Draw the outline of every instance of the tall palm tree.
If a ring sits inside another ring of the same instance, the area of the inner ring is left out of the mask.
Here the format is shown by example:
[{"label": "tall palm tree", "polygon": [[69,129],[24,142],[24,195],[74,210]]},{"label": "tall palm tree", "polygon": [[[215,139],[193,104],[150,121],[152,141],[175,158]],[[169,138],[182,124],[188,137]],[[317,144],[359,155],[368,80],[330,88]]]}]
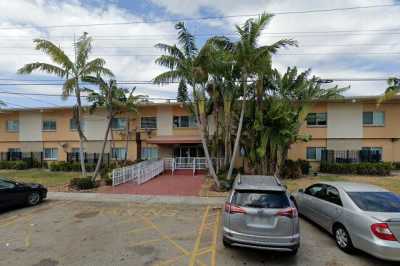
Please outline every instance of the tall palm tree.
[{"label": "tall palm tree", "polygon": [[88,97],[88,101],[93,103],[92,104],[89,111],[94,112],[98,107],[107,109],[107,125],[103,141],[101,152],[92,179],[95,180],[100,170],[102,162],[105,149],[108,139],[113,119],[114,119],[116,115],[124,110],[126,106],[126,95],[129,91],[127,89],[118,87],[116,80],[109,80],[108,82],[99,76],[94,77],[92,76],[88,76],[84,78],[84,81],[99,85],[99,92],[91,89],[86,89],[89,93]]},{"label": "tall palm tree", "polygon": [[297,46],[297,42],[290,39],[282,39],[270,45],[259,46],[258,44],[259,38],[262,32],[271,20],[273,18],[273,14],[263,13],[256,19],[248,19],[241,27],[237,25],[236,29],[240,39],[236,42],[231,42],[228,38],[220,37],[215,38],[215,41],[224,44],[226,48],[234,54],[237,66],[240,71],[240,84],[242,92],[241,95],[241,108],[234,146],[229,168],[227,175],[227,179],[231,179],[235,161],[238,151],[243,124],[243,120],[246,108],[247,96],[249,92],[249,79],[256,78],[260,73],[265,74],[271,67],[271,55],[276,53],[280,48],[290,46]]},{"label": "tall palm tree", "polygon": [[218,188],[220,183],[217,176],[209,153],[207,137],[207,121],[205,103],[205,91],[204,74],[200,69],[195,66],[195,61],[198,54],[198,50],[196,46],[194,36],[188,31],[183,22],[180,22],[175,25],[176,30],[178,30],[178,42],[179,46],[160,43],[156,45],[156,48],[163,50],[166,54],[157,58],[155,62],[170,69],[154,78],[154,84],[164,84],[176,81],[182,81],[190,86],[192,90],[191,97],[191,102],[193,110],[199,124],[201,141],[208,164],[210,174]]},{"label": "tall palm tree", "polygon": [[80,159],[82,172],[82,176],[86,176],[86,172],[83,149],[86,138],[81,127],[82,113],[81,92],[80,81],[86,76],[94,75],[98,74],[112,77],[113,73],[107,68],[105,68],[106,61],[102,58],[88,59],[92,49],[92,38],[85,32],[74,45],[75,47],[75,58],[71,59],[62,49],[50,41],[42,39],[35,39],[34,42],[36,46],[35,49],[42,51],[50,57],[54,64],[40,62],[36,62],[27,64],[18,70],[17,74],[30,74],[35,71],[38,71],[54,75],[61,78],[65,79],[62,89],[63,99],[73,94],[74,94],[76,99],[76,105],[74,109],[74,118],[77,124],[77,131],[79,135],[80,143]]}]

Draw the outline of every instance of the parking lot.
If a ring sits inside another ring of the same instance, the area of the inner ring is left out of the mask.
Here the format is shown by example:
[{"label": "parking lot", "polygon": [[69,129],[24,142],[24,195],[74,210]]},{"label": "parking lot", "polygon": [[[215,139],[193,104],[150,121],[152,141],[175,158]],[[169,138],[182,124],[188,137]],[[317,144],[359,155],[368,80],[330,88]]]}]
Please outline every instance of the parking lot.
[{"label": "parking lot", "polygon": [[123,202],[107,203],[103,202],[57,201],[49,200],[37,207],[12,210],[0,214],[0,265],[32,265],[36,266],[71,265],[265,265],[394,265],[396,264],[375,259],[361,252],[351,256],[338,250],[330,236],[305,220],[301,220],[301,232],[302,238],[301,247],[297,256],[291,257],[286,254],[235,248],[226,249],[222,246],[220,233],[221,213],[219,206],[193,206]]}]

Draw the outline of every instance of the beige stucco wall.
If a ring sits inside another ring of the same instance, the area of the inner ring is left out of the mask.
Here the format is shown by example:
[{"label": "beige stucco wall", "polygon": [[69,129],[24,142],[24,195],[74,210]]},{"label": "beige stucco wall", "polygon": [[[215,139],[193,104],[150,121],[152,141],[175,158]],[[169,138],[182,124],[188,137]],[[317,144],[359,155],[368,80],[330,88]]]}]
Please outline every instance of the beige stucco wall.
[{"label": "beige stucco wall", "polygon": [[358,138],[362,138],[363,135],[362,118],[363,107],[362,104],[356,103],[328,103],[327,107],[328,113],[328,117],[327,138],[349,138],[353,139]]},{"label": "beige stucco wall", "polygon": [[370,111],[383,111],[385,115],[385,122],[384,126],[363,126],[363,134],[364,138],[400,138],[400,103],[386,103],[382,104],[378,107],[376,103],[363,104],[363,112]]},{"label": "beige stucco wall", "polygon": [[19,140],[22,141],[42,141],[42,113],[40,112],[20,112],[19,115]]},{"label": "beige stucco wall", "polygon": [[19,115],[17,112],[13,112],[11,113],[0,113],[0,141],[3,142],[14,141],[18,141],[19,139],[19,132],[7,132],[7,129],[6,124],[8,120],[19,120]]},{"label": "beige stucco wall", "polygon": [[363,140],[361,139],[328,139],[327,142],[327,148],[331,150],[360,150],[363,146]]},{"label": "beige stucco wall", "polygon": [[173,108],[169,106],[159,106],[157,109],[157,135],[160,136],[169,136],[173,134]]}]

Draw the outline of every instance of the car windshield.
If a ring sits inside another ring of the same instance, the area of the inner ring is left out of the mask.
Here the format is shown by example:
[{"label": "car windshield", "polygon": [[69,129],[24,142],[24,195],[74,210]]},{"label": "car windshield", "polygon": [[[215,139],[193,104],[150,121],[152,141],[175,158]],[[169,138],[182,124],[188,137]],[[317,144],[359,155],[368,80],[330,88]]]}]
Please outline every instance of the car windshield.
[{"label": "car windshield", "polygon": [[388,192],[349,192],[347,193],[356,205],[361,209],[365,211],[376,212],[400,212],[400,197],[394,193]]},{"label": "car windshield", "polygon": [[0,176],[0,180],[8,181],[15,182],[16,182],[16,181],[10,178]]},{"label": "car windshield", "polygon": [[240,190],[235,192],[232,202],[235,205],[244,207],[259,208],[285,208],[290,207],[289,199],[284,191],[266,191]]}]

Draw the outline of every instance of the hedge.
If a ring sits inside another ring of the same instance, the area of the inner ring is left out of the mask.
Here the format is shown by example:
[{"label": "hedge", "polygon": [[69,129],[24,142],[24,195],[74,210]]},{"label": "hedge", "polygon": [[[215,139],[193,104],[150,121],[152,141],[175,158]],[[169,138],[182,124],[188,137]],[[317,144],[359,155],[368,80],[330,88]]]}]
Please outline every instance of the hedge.
[{"label": "hedge", "polygon": [[[81,171],[81,164],[79,163],[67,162],[62,161],[58,162],[53,162],[49,164],[49,167],[50,171],[64,171],[68,172],[70,171],[74,171],[78,172]],[[86,169],[87,171],[91,172],[95,170],[96,164],[91,163],[87,163],[86,165],[85,163]]]},{"label": "hedge", "polygon": [[285,165],[281,168],[280,178],[287,179],[296,179],[302,177],[302,175],[308,175],[310,171],[311,166],[309,162],[305,160],[300,160],[300,159],[296,161],[290,160],[286,160]]},{"label": "hedge", "polygon": [[26,161],[20,160],[16,161],[0,161],[0,169],[7,169],[22,170],[30,168],[29,167],[29,165]]},{"label": "hedge", "polygon": [[370,175],[387,176],[391,174],[392,167],[392,163],[384,162],[378,163],[361,163],[339,164],[335,163],[331,164],[327,163],[321,163],[320,172],[330,173],[337,174],[347,174],[366,175]]},{"label": "hedge", "polygon": [[70,186],[76,189],[80,190],[91,189],[96,187],[96,182],[92,181],[91,177],[87,177],[85,178],[74,178],[70,180]]}]

